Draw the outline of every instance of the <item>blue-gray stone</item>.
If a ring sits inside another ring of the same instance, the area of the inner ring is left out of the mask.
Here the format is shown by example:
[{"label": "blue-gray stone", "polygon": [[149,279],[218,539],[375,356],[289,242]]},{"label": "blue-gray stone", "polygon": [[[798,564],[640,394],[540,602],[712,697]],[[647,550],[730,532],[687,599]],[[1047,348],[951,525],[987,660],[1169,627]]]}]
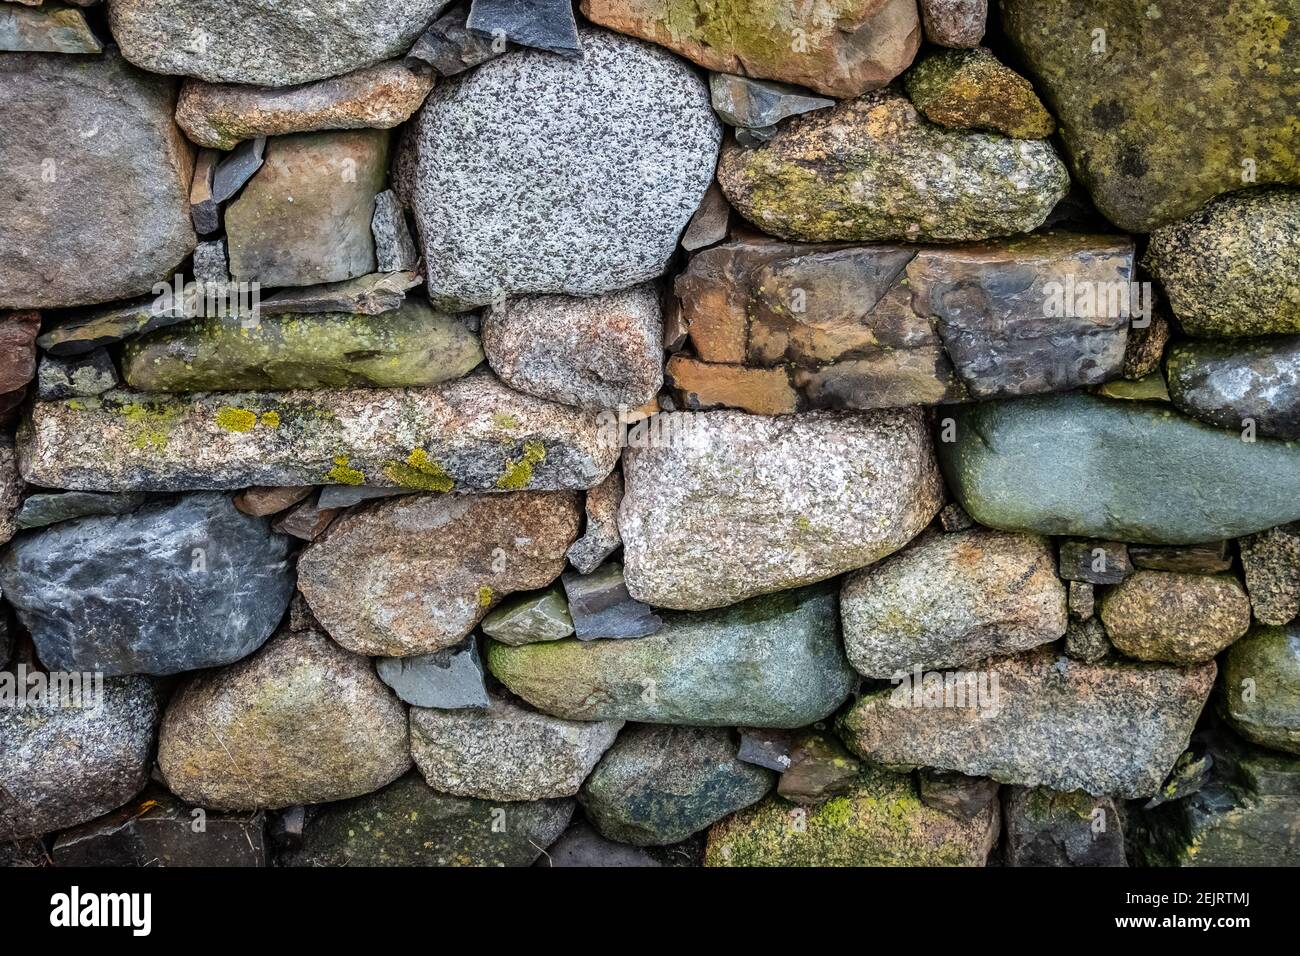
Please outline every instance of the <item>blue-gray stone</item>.
[{"label": "blue-gray stone", "polygon": [[1207,340],[1188,340],[1176,343],[1171,349],[1166,362],[1167,383],[1171,400],[1184,413],[1211,424],[1240,432],[1250,420],[1259,436],[1287,439],[1300,439],[1300,334],[1229,341]]},{"label": "blue-gray stone", "polygon": [[126,492],[120,493],[71,491],[62,493],[32,494],[23,501],[14,519],[17,529],[34,529],[78,518],[99,515],[118,515],[130,513],[145,503],[146,494],[138,492]]},{"label": "blue-gray stone", "polygon": [[469,30],[479,34],[571,57],[581,57],[582,51],[571,0],[473,0],[467,22]]},{"label": "blue-gray stone", "polygon": [[580,640],[641,638],[656,633],[662,626],[662,620],[651,607],[631,597],[626,588],[621,565],[611,561],[588,575],[566,572],[561,578],[568,600],[568,610],[576,636]]},{"label": "blue-gray stone", "polygon": [[465,642],[433,653],[403,658],[387,657],[377,660],[378,676],[405,702],[416,706],[443,709],[487,708],[490,703],[485,685],[484,673],[475,636],[470,636]]}]

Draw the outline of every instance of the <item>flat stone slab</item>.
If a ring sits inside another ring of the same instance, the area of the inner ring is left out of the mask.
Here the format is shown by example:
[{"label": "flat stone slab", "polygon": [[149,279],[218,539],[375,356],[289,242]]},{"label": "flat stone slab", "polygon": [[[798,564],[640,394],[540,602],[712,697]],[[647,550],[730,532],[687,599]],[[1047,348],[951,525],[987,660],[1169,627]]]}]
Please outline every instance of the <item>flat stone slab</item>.
[{"label": "flat stone slab", "polygon": [[125,491],[132,490],[239,489],[256,485],[297,486],[318,484],[367,485],[418,490],[463,491],[586,489],[600,483],[618,461],[617,433],[602,427],[596,416],[513,392],[488,375],[476,374],[436,388],[231,393],[172,396],[114,391],[97,399],[36,403],[18,448],[22,471],[32,483],[73,490]]}]

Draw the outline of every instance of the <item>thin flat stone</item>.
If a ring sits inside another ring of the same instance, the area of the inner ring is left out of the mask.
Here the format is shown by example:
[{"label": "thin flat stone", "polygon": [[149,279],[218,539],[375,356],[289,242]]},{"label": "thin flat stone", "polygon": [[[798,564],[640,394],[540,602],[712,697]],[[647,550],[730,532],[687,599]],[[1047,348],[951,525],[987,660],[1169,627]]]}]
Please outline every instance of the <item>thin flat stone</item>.
[{"label": "thin flat stone", "polygon": [[482,620],[480,630],[500,643],[516,646],[536,642],[557,640],[573,635],[574,628],[566,599],[559,585],[553,585],[544,591],[523,593],[509,598]]},{"label": "thin flat stone", "polygon": [[419,707],[443,709],[488,708],[490,702],[486,688],[483,667],[479,653],[477,639],[472,636],[462,643],[433,653],[401,658],[387,656],[377,660],[377,674],[406,703]]},{"label": "thin flat stone", "polygon": [[513,46],[503,39],[483,37],[471,32],[467,25],[469,2],[460,2],[433,22],[414,44],[407,56],[429,64],[442,76],[452,76],[461,73],[508,51]]},{"label": "thin flat stone", "polygon": [[336,283],[328,283],[281,291],[261,301],[261,308],[271,314],[346,313],[362,315],[379,315],[399,308],[405,300],[406,291],[421,284],[422,278],[418,272],[397,272],[393,273],[375,273]]},{"label": "thin flat stone", "polygon": [[219,205],[234,196],[257,172],[263,165],[267,137],[259,136],[241,143],[218,163],[214,173],[212,191],[212,198]]},{"label": "thin flat stone", "polygon": [[144,493],[106,493],[69,491],[63,493],[33,494],[24,499],[14,519],[17,529],[34,529],[77,518],[95,515],[117,515],[130,513],[140,507],[146,500]]},{"label": "thin flat stone", "polygon": [[99,54],[104,46],[89,27],[82,11],[49,1],[37,9],[28,9],[8,3],[0,7],[0,51],[21,52],[38,52],[64,54]]},{"label": "thin flat stone", "polygon": [[205,149],[198,152],[189,196],[192,222],[197,233],[206,235],[217,232],[220,227],[220,204],[214,196],[215,173],[222,154],[215,150]]},{"label": "thin flat stone", "polygon": [[476,33],[569,57],[581,57],[582,52],[571,0],[473,0],[466,25]]},{"label": "thin flat stone", "polygon": [[624,639],[645,637],[655,633],[662,627],[663,621],[649,606],[630,597],[624,582],[621,565],[611,561],[598,570],[586,575],[566,572],[561,578],[568,600],[568,608],[577,638],[583,641],[599,639]]},{"label": "thin flat stone", "polygon": [[76,316],[50,328],[36,340],[40,348],[56,356],[80,355],[133,336],[189,320],[184,308],[172,298],[159,297],[144,300],[121,306],[113,306]]},{"label": "thin flat stone", "polygon": [[710,73],[711,104],[722,120],[732,126],[751,128],[770,127],[791,116],[836,105],[834,99],[809,95],[799,88],[788,84],[753,79],[726,73]]}]

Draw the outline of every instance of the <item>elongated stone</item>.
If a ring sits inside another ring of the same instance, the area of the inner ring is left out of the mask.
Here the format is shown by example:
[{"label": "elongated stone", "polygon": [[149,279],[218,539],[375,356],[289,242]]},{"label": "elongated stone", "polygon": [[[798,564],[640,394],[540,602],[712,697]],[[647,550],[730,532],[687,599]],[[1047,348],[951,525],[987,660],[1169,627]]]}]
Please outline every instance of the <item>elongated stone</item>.
[{"label": "elongated stone", "polygon": [[1275,527],[1239,540],[1239,548],[1246,586],[1255,618],[1263,624],[1286,625],[1300,614],[1300,526]]},{"label": "elongated stone", "polygon": [[569,562],[582,574],[592,573],[612,554],[621,546],[622,542],[617,523],[617,515],[624,491],[622,476],[617,472],[613,472],[599,485],[587,492],[584,505],[586,523],[583,535],[573,543],[567,554]]},{"label": "elongated stone", "polygon": [[133,336],[190,320],[181,304],[166,296],[136,301],[126,305],[112,306],[79,314],[52,326],[39,336],[37,343],[43,350],[60,357],[82,355]]},{"label": "elongated stone", "polygon": [[1185,669],[1131,664],[1082,664],[1044,648],[1014,657],[993,659],[947,677],[939,672],[864,696],[839,721],[840,734],[852,751],[878,765],[936,767],[1012,783],[1135,797],[1153,796],[1187,743],[1194,724],[1213,687],[1216,670],[1213,661]]},{"label": "elongated stone", "polygon": [[284,289],[262,300],[260,307],[270,314],[340,313],[358,315],[378,315],[399,308],[403,302],[407,291],[420,285],[422,281],[418,271],[391,273],[375,273],[354,279],[293,289]]},{"label": "elongated stone", "polygon": [[839,644],[834,592],[823,586],[759,597],[736,607],[691,614],[666,614],[661,631],[637,640],[584,642],[572,639],[513,647],[489,641],[486,652],[489,669],[506,687],[544,712],[575,720],[623,719],[644,722],[711,726],[802,727],[825,717],[841,704],[856,680]]},{"label": "elongated stone", "polygon": [[473,0],[467,22],[468,28],[479,34],[508,40],[520,45],[548,51],[567,57],[581,57],[582,51],[572,6],[571,0]]},{"label": "elongated stone", "polygon": [[459,319],[434,311],[426,304],[413,300],[394,310],[374,317],[331,313],[296,315],[262,315],[254,325],[237,316],[200,320],[131,341],[123,352],[122,367],[127,385],[140,391],[185,392],[369,387],[434,386],[466,375],[484,359],[478,339]]},{"label": "elongated stone", "polygon": [[788,117],[836,105],[835,101],[827,98],[810,96],[798,88],[784,84],[754,80],[747,77],[723,73],[711,73],[710,78],[711,103],[723,121],[733,126],[755,128],[771,126]]},{"label": "elongated stone", "polygon": [[1216,426],[1239,431],[1252,422],[1258,435],[1289,440],[1300,438],[1300,336],[1291,335],[1235,341],[1206,341],[1188,340],[1176,343],[1169,352],[1166,368],[1171,400],[1184,413]]},{"label": "elongated stone", "polygon": [[607,433],[593,416],[513,392],[488,375],[475,375],[433,388],[234,393],[175,396],[112,391],[95,400],[35,404],[18,452],[24,473],[35,484],[79,490],[170,490],[281,485],[344,484],[445,491],[542,490],[594,487],[609,473],[618,458],[617,435]]},{"label": "elongated stone", "polygon": [[375,209],[372,219],[372,231],[375,240],[378,269],[384,273],[400,272],[417,269],[419,255],[408,227],[404,209],[395,193],[390,189],[377,194],[375,202]]},{"label": "elongated stone", "polygon": [[8,3],[0,11],[0,51],[70,54],[99,54],[104,46],[87,25],[84,14],[79,10],[56,3],[45,3],[36,10]]},{"label": "elongated stone", "polygon": [[89,492],[66,492],[55,494],[34,494],[26,497],[14,518],[15,526],[20,529],[34,529],[77,518],[95,515],[111,515],[131,513],[145,502],[146,496],[140,493],[108,494]]},{"label": "elongated stone", "polygon": [[981,524],[1001,529],[1113,539],[1150,544],[1188,544],[1239,536],[1300,519],[1300,446],[1263,439],[1251,443],[1158,406],[1072,394],[957,407],[950,412],[955,425],[954,442],[939,441],[937,448],[948,484],[965,509]]},{"label": "elongated stone", "polygon": [[23,483],[19,475],[15,448],[5,440],[0,440],[0,544],[4,544],[12,538],[17,529],[15,522],[15,514],[19,508],[20,497],[23,489]]},{"label": "elongated stone", "polygon": [[514,646],[543,641],[559,640],[574,634],[574,628],[563,591],[559,585],[554,585],[544,591],[517,595],[508,599],[486,616],[481,623],[481,631],[498,642]]},{"label": "elongated stone", "polygon": [[485,685],[483,668],[476,639],[471,637],[461,644],[429,654],[401,658],[391,657],[380,658],[377,662],[377,671],[381,679],[392,688],[403,701],[418,707],[446,709],[487,708],[490,702]]}]

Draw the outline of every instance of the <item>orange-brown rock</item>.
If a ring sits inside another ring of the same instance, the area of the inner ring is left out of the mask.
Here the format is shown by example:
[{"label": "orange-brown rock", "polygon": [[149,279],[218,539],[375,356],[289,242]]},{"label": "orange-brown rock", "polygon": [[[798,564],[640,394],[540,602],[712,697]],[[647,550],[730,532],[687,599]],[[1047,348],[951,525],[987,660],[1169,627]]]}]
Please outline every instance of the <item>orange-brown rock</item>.
[{"label": "orange-brown rock", "polygon": [[675,355],[668,361],[667,374],[684,409],[694,411],[725,407],[736,408],[756,414],[771,415],[795,412],[800,408],[799,395],[791,385],[788,373],[782,368],[754,368],[737,365],[706,363],[685,355]]}]

